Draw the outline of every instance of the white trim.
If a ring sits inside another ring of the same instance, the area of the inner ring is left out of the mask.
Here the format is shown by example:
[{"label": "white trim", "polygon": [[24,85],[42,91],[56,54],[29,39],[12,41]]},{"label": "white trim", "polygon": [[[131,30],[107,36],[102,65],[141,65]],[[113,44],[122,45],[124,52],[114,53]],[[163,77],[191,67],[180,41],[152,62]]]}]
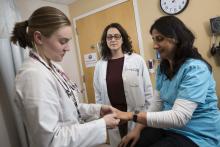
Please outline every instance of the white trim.
[{"label": "white trim", "polygon": [[136,26],[138,38],[138,43],[140,51],[140,55],[145,59],[144,48],[142,34],[141,26],[140,21],[138,6],[137,0],[133,0],[133,4],[135,19]]},{"label": "white trim", "polygon": [[[105,5],[99,8],[89,11],[88,12],[73,18],[74,33],[76,40],[77,52],[79,57],[80,71],[81,76],[82,78],[84,74],[82,64],[81,58],[81,54],[79,44],[79,42],[76,30],[76,21],[80,19],[88,16],[101,11],[109,8],[122,3],[127,1],[129,0],[117,0],[113,2]],[[139,13],[138,8],[137,0],[133,0],[133,4],[135,19],[136,27],[138,38],[138,45],[140,49],[140,54],[143,58],[144,56],[144,50],[143,41],[141,33],[141,29]],[[85,96],[84,96],[87,102],[88,102],[88,99],[86,87],[84,81],[83,83],[83,87],[85,90]]]},{"label": "white trim", "polygon": [[[80,74],[81,78],[84,78],[84,74],[82,65],[81,56],[80,50],[78,37],[76,29],[76,21],[73,21],[74,34],[76,41],[75,40],[76,44],[77,52],[79,58],[80,70]],[[84,102],[88,102],[87,90],[86,89],[85,82],[83,81],[84,79],[82,81],[82,86],[84,90],[83,89],[84,95],[83,94],[84,99]]]}]

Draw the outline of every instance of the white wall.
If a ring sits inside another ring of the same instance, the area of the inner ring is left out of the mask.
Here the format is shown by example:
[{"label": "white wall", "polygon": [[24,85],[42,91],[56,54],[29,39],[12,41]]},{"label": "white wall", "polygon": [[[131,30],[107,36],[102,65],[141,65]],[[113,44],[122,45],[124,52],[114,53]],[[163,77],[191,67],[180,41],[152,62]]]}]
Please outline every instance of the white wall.
[{"label": "white wall", "polygon": [[9,135],[7,131],[6,123],[4,119],[4,116],[2,110],[3,112],[3,108],[1,106],[3,105],[0,105],[0,145],[3,147],[11,147],[11,145],[9,139]]},{"label": "white wall", "polygon": [[5,122],[3,119],[3,115],[1,110],[0,112],[0,123],[1,121],[0,125],[1,123],[0,128],[1,126],[0,132],[1,130],[0,137],[0,142],[1,146],[6,147],[10,147],[11,146],[9,141],[9,137],[6,129]]}]

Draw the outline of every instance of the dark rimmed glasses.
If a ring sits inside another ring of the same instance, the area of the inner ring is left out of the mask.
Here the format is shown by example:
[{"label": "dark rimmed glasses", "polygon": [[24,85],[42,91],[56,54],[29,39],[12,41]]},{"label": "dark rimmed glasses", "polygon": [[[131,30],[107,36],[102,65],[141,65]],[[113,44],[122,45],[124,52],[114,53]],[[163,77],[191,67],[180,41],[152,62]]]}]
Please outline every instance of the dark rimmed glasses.
[{"label": "dark rimmed glasses", "polygon": [[110,34],[106,36],[106,38],[109,42],[110,41],[114,38],[116,40],[122,39],[121,38],[121,34],[116,34],[112,35]]}]

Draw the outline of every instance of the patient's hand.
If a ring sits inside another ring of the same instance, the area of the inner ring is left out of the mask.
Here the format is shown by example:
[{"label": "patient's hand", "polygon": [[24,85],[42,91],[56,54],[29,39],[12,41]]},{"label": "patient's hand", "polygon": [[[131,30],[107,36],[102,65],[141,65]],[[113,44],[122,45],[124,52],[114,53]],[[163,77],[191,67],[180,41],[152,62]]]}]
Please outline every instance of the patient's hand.
[{"label": "patient's hand", "polygon": [[119,110],[115,108],[113,108],[113,112],[116,113],[116,117],[119,119],[121,120],[119,121],[125,122],[131,120],[132,120],[132,116],[133,116],[132,112],[124,112]]},{"label": "patient's hand", "polygon": [[138,130],[133,129],[133,130],[129,132],[126,136],[123,137],[119,145],[117,146],[120,147],[125,147],[129,146],[130,147],[134,147],[140,137],[140,131]]}]

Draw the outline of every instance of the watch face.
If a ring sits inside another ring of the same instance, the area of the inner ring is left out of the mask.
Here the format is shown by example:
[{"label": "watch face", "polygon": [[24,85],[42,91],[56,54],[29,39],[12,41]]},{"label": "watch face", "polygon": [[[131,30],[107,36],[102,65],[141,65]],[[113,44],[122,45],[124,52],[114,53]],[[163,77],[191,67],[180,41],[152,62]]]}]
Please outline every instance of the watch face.
[{"label": "watch face", "polygon": [[189,0],[160,0],[160,6],[162,10],[166,13],[170,15],[174,15],[179,13],[181,12],[187,7],[188,3]]}]

